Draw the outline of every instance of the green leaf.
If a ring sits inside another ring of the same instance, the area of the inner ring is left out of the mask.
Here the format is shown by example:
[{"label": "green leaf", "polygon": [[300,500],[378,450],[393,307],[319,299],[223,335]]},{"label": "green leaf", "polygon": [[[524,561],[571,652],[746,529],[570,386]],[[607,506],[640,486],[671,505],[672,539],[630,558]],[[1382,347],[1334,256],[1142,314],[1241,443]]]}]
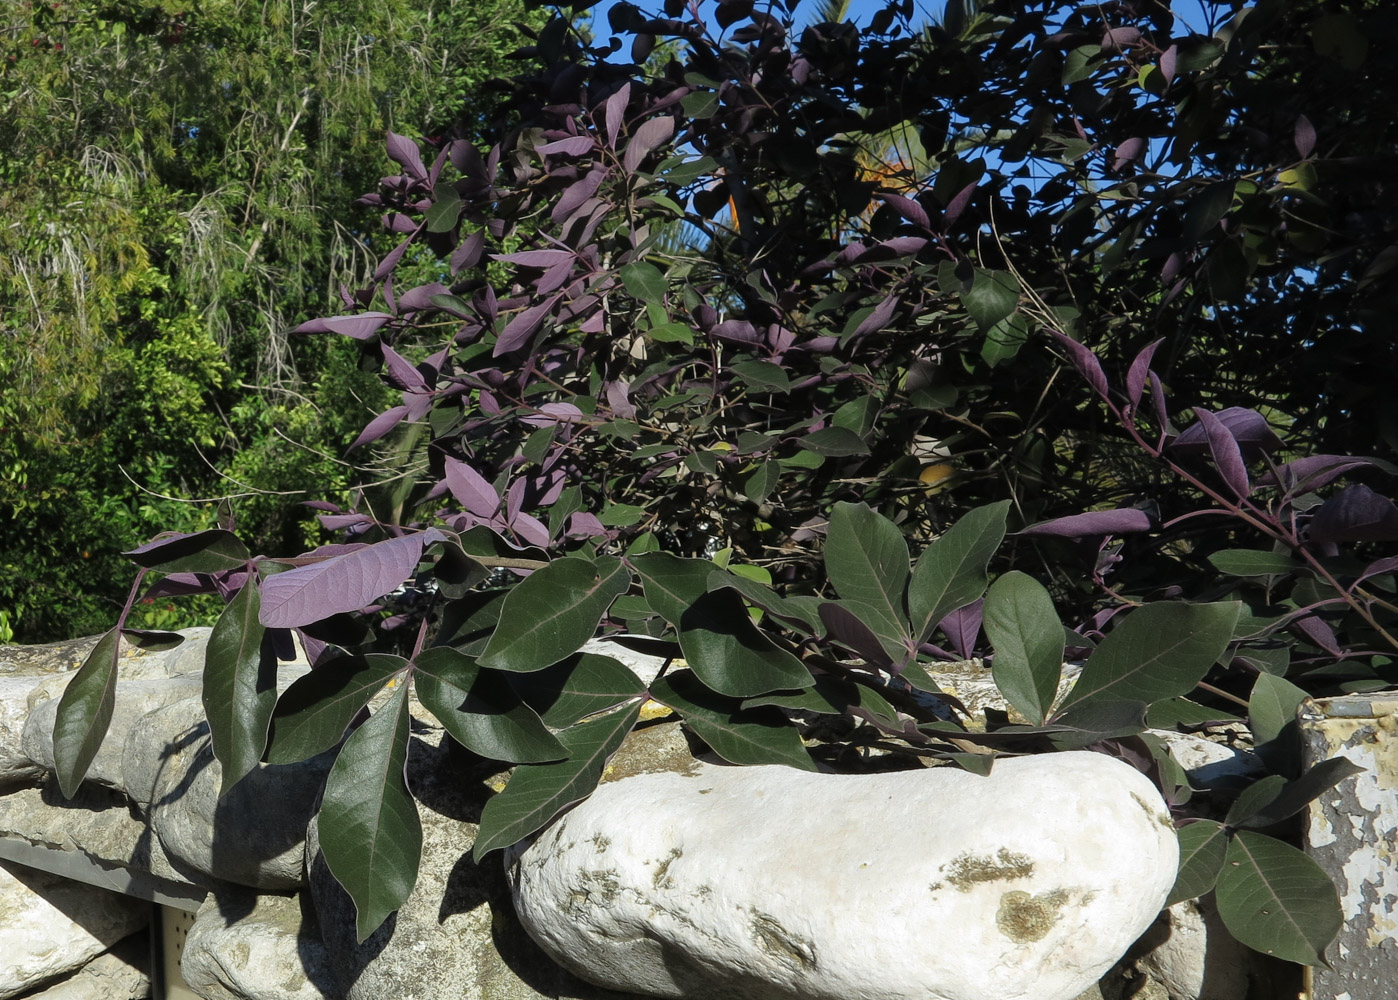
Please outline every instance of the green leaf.
[{"label": "green leaf", "polygon": [[1073,707],[1090,699],[1110,701],[1141,701],[1149,704],[1191,692],[1226,648],[1241,607],[1236,601],[1205,604],[1163,603],[1148,604],[1133,611],[1093,650],[1063,708]]},{"label": "green leaf", "polygon": [[847,428],[831,426],[809,434],[797,440],[799,445],[817,455],[828,457],[841,457],[870,454],[869,447],[860,436]]},{"label": "green leaf", "polygon": [[988,330],[1009,317],[1017,308],[1019,297],[1019,286],[1013,275],[1004,271],[977,268],[970,288],[961,295],[970,315],[982,331]]},{"label": "green leaf", "polygon": [[1282,775],[1270,774],[1245,787],[1228,811],[1224,821],[1226,826],[1236,827],[1253,818],[1275,799],[1287,780]]},{"label": "green leaf", "polygon": [[689,325],[677,322],[654,325],[644,332],[646,337],[657,342],[676,342],[688,345],[694,345],[694,331]]},{"label": "green leaf", "polygon": [[354,900],[357,913],[357,941],[363,942],[410,895],[418,873],[423,832],[415,803],[406,786],[405,775],[409,734],[409,686],[403,682],[386,704],[349,737],[328,774],[317,823],[321,850],[329,870]]},{"label": "green leaf", "polygon": [[122,636],[128,644],[150,652],[165,651],[176,648],[184,643],[186,637],[178,633],[158,630],[122,628]]},{"label": "green leaf", "polygon": [[1289,555],[1264,550],[1227,549],[1218,551],[1208,557],[1208,561],[1222,573],[1233,576],[1249,577],[1285,574],[1294,572],[1299,568]]},{"label": "green leaf", "polygon": [[120,642],[119,630],[114,628],[103,635],[68,683],[57,707],[53,738],[55,768],[62,793],[67,798],[73,797],[105,738],[113,714]]},{"label": "green leaf", "polygon": [[1289,726],[1295,723],[1297,709],[1308,696],[1304,690],[1281,677],[1268,674],[1262,674],[1257,677],[1249,699],[1248,714],[1255,742],[1259,744],[1276,739]]},{"label": "green leaf", "polygon": [[222,768],[221,796],[250,771],[256,767],[266,748],[270,722],[277,699],[278,661],[271,634],[259,622],[260,596],[255,580],[250,578],[220,615],[210,635],[206,649],[201,699],[209,722],[212,748]]},{"label": "green leaf", "polygon": [[508,681],[508,674],[479,667],[475,659],[448,647],[434,647],[418,654],[414,661],[413,682],[420,701],[459,743],[483,757],[514,763],[531,763],[559,760],[566,756],[566,750],[534,711],[523,702]]},{"label": "green leaf", "polygon": [[1281,822],[1298,812],[1315,799],[1347,778],[1364,771],[1363,767],[1344,757],[1335,757],[1317,763],[1300,777],[1285,784],[1271,801],[1267,802],[1245,819],[1240,820],[1235,824],[1231,811],[1228,823],[1254,828],[1263,828]]},{"label": "green leaf", "polygon": [[671,624],[678,627],[682,616],[692,603],[707,591],[709,574],[716,570],[712,560],[679,557],[667,552],[653,552],[632,557],[629,563],[640,578],[646,603]]},{"label": "green leaf", "polygon": [[557,729],[570,726],[590,716],[610,710],[625,702],[642,697],[645,693],[645,686],[632,670],[614,658],[596,654],[580,653],[544,670],[526,674],[507,674],[509,683],[525,702],[538,712],[546,724]]},{"label": "green leaf", "polygon": [[812,686],[804,690],[777,692],[743,700],[741,707],[745,710],[767,706],[826,714],[844,715],[849,714],[872,721],[892,729],[902,730],[896,709],[881,695],[870,687],[830,675],[823,675],[816,678]]},{"label": "green leaf", "polygon": [[787,393],[790,388],[790,380],[784,368],[772,362],[750,359],[734,362],[729,366],[749,388],[763,392]]},{"label": "green leaf", "polygon": [[1336,936],[1344,920],[1335,886],[1326,874],[1307,854],[1278,840],[1250,831],[1239,831],[1231,840],[1215,891],[1219,914],[1232,936],[1254,950],[1292,962],[1313,966],[1325,964],[1323,953]]},{"label": "green leaf", "polygon": [[485,803],[472,857],[478,861],[491,851],[511,845],[542,828],[564,809],[590,795],[600,780],[607,762],[615,753],[639,717],[640,705],[636,704],[567,729],[558,735],[568,752],[568,759],[557,763],[540,765],[523,765],[515,769],[505,789]]},{"label": "green leaf", "polygon": [[441,624],[433,641],[433,646],[451,646],[468,655],[477,656],[482,652],[498,624],[508,591],[494,590],[471,592],[447,604],[443,610]]},{"label": "green leaf", "polygon": [[1035,724],[1042,724],[1046,719],[1057,693],[1064,652],[1064,631],[1047,590],[1032,578],[1018,571],[1012,571],[999,578],[989,590],[984,607],[984,627],[994,649],[992,672],[995,683],[1010,705]]},{"label": "green leaf", "polygon": [[1003,539],[1009,501],[1001,501],[971,510],[923,552],[913,570],[908,590],[908,602],[914,640],[919,644],[926,641],[937,624],[949,613],[979,598],[985,591],[987,581],[986,566]]},{"label": "green leaf", "polygon": [[737,591],[746,602],[768,613],[809,633],[816,633],[824,630],[817,610],[821,600],[812,596],[782,597],[769,587],[759,582],[727,571],[715,569],[709,574],[707,586],[710,591],[729,589]]},{"label": "green leaf", "polygon": [[1013,360],[1027,341],[1029,332],[1028,323],[1022,315],[1017,314],[1000,321],[986,331],[980,357],[993,368],[1003,362]]},{"label": "green leaf", "polygon": [[743,483],[743,493],[750,500],[757,504],[764,503],[778,483],[780,475],[780,466],[774,461],[762,461],[757,463],[755,470]]},{"label": "green leaf", "polygon": [[777,709],[767,707],[746,709],[738,699],[726,697],[711,690],[691,671],[680,671],[659,679],[651,685],[651,697],[681,714],[685,722],[722,758],[735,764],[782,764],[804,770],[817,770],[794,727]]},{"label": "green leaf", "polygon": [[621,267],[618,272],[629,294],[643,303],[662,303],[667,289],[667,284],[664,274],[654,265],[644,262],[634,262]]},{"label": "green leaf", "polygon": [[611,602],[630,586],[630,574],[618,559],[606,556],[594,562],[576,556],[558,559],[531,575],[510,591],[503,606],[500,622],[480,658],[481,666],[523,672],[542,669],[570,655],[592,636]]},{"label": "green leaf", "polygon": [[1184,238],[1190,243],[1198,242],[1217,225],[1232,207],[1235,185],[1232,180],[1208,185],[1203,192],[1192,199],[1184,219]]},{"label": "green leaf", "polygon": [[909,576],[909,551],[901,531],[890,521],[863,504],[837,503],[832,511],[824,553],[824,562],[829,579],[842,598],[868,611],[860,616],[880,639],[885,648],[897,659],[904,657],[912,647],[909,637],[904,593]]},{"label": "green leaf", "polygon": [[433,188],[433,203],[423,215],[427,231],[434,233],[448,232],[454,228],[462,212],[463,202],[453,185],[444,181],[439,181]]},{"label": "green leaf", "polygon": [[339,657],[320,665],[291,684],[278,700],[273,713],[267,760],[274,764],[290,763],[310,758],[336,745],[355,716],[386,683],[408,663],[404,658],[388,654],[373,653]]},{"label": "green leaf", "polygon": [[185,572],[211,573],[240,568],[246,565],[250,555],[242,542],[231,532],[221,529],[211,529],[172,540],[149,543],[135,550],[122,553],[139,565],[166,574]]},{"label": "green leaf", "polygon": [[1199,820],[1177,830],[1180,859],[1179,870],[1176,881],[1166,901],[1166,906],[1201,896],[1213,889],[1224,863],[1228,839],[1223,825],[1211,820]]},{"label": "green leaf", "polygon": [[706,593],[691,604],[682,617],[679,633],[679,642],[688,665],[703,682],[716,691],[735,698],[750,697],[776,690],[801,688],[811,684],[811,675],[796,657],[778,647],[755,627],[742,600],[734,590],[724,589]]},{"label": "green leaf", "polygon": [[1223,720],[1236,720],[1236,715],[1219,709],[1207,707],[1182,697],[1178,697],[1158,702],[1152,705],[1148,713],[1147,722],[1151,729],[1173,729],[1180,724],[1190,725]]}]

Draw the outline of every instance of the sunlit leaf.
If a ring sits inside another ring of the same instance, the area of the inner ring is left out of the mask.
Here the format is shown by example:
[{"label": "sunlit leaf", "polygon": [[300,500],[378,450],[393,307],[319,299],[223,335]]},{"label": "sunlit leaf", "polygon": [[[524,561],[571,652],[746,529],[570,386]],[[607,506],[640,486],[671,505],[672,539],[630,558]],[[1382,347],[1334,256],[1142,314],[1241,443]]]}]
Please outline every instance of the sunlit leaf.
[{"label": "sunlit leaf", "polygon": [[933,629],[947,614],[981,597],[987,584],[986,568],[991,557],[1004,538],[1009,501],[999,501],[970,511],[925,550],[914,567],[908,587],[908,609],[911,617],[913,639],[919,643],[926,641]]},{"label": "sunlit leaf", "polygon": [[194,533],[157,539],[123,554],[142,567],[151,568],[167,574],[186,572],[210,573],[240,568],[248,562],[249,554],[245,546],[230,532],[219,528]]},{"label": "sunlit leaf", "polygon": [[611,602],[630,586],[630,573],[617,558],[603,557],[594,562],[576,557],[564,557],[533,573],[509,592],[501,612],[500,622],[480,657],[481,665],[499,669],[526,672],[545,668],[580,648],[593,634]]},{"label": "sunlit leaf", "polygon": [[336,745],[355,716],[386,683],[406,666],[406,660],[395,655],[373,653],[357,656],[342,656],[321,664],[291,684],[278,700],[273,713],[267,760],[278,765],[308,759]]},{"label": "sunlit leaf", "polygon": [[641,580],[646,602],[652,610],[664,617],[670,624],[678,626],[681,618],[690,605],[708,589],[708,576],[717,568],[711,560],[679,557],[667,552],[653,552],[632,557],[629,561]]},{"label": "sunlit leaf", "polygon": [[56,773],[64,796],[70,798],[76,793],[106,735],[114,710],[120,637],[119,630],[113,629],[103,635],[68,683],[58,705],[54,724],[53,749]]},{"label": "sunlit leaf", "polygon": [[1229,931],[1242,943],[1258,951],[1291,962],[1313,966],[1325,964],[1323,952],[1335,938],[1344,920],[1334,883],[1316,863],[1303,852],[1276,839],[1250,831],[1240,831],[1231,839],[1216,888],[1218,911]]},{"label": "sunlit leaf", "polygon": [[984,605],[984,627],[994,650],[992,665],[993,679],[1006,700],[1026,718],[1037,725],[1045,720],[1056,696],[1064,652],[1064,632],[1047,589],[1030,577],[1016,570],[1000,577],[990,589]]},{"label": "sunlit leaf", "polygon": [[537,712],[546,724],[555,728],[568,727],[591,715],[606,711],[643,695],[646,687],[633,671],[614,658],[590,653],[579,653],[543,670],[525,674],[511,673],[507,675],[509,683],[525,702]]},{"label": "sunlit leaf", "polygon": [[1213,888],[1224,863],[1228,839],[1223,825],[1211,820],[1200,820],[1182,827],[1177,832],[1180,856],[1179,871],[1174,885],[1166,901],[1166,906],[1206,894]]},{"label": "sunlit leaf", "polygon": [[838,503],[832,511],[824,555],[826,572],[839,595],[851,604],[868,611],[861,618],[881,638],[889,652],[901,659],[909,648],[905,590],[909,575],[909,551],[903,535],[893,523],[862,504]]},{"label": "sunlit leaf", "polygon": [[222,795],[260,762],[266,747],[270,722],[277,699],[278,660],[270,632],[257,621],[260,601],[256,582],[250,578],[221,614],[210,635],[206,649],[202,694],[214,753],[222,768]]},{"label": "sunlit leaf", "polygon": [[744,709],[739,699],[724,696],[708,689],[692,671],[680,671],[659,679],[651,685],[651,696],[681,714],[686,723],[722,758],[736,764],[781,764],[805,770],[816,769],[796,730],[779,711],[770,707]]},{"label": "sunlit leaf", "polygon": [[811,682],[810,674],[796,657],[777,646],[756,628],[737,593],[729,588],[707,593],[696,600],[683,615],[679,635],[680,645],[688,664],[704,683],[715,690],[732,697],[749,697],[776,690],[802,688]]},{"label": "sunlit leaf", "polygon": [[510,675],[480,667],[474,659],[447,646],[438,646],[423,651],[414,658],[413,683],[420,701],[459,743],[483,757],[515,763],[531,763],[563,759],[567,752],[531,708],[524,704],[507,679]]}]

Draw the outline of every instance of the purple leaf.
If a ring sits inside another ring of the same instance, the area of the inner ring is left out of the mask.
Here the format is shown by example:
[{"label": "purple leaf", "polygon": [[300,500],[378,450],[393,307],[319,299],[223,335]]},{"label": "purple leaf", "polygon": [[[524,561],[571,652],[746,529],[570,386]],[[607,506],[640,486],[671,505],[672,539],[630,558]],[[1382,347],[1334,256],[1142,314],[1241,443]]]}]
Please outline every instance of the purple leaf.
[{"label": "purple leaf", "polygon": [[1227,487],[1240,499],[1249,495],[1251,487],[1239,443],[1225,423],[1217,416],[1204,408],[1196,407],[1194,411],[1198,419],[1197,423],[1186,430],[1175,443],[1176,448],[1192,431],[1201,430],[1214,464]]},{"label": "purple leaf", "polygon": [[1334,632],[1326,622],[1314,613],[1294,620],[1290,627],[1307,641],[1334,656],[1339,657],[1343,655]]},{"label": "purple leaf", "polygon": [[623,156],[623,167],[629,173],[634,173],[646,156],[671,138],[675,130],[675,119],[669,115],[647,120],[638,127],[628,143]]},{"label": "purple leaf", "polygon": [[509,521],[509,527],[526,543],[541,547],[547,547],[550,539],[549,532],[546,526],[536,518],[526,513],[518,513]]},{"label": "purple leaf", "polygon": [[1027,527],[1016,533],[1023,536],[1050,536],[1070,538],[1127,534],[1148,531],[1152,528],[1150,517],[1143,511],[1136,508],[1125,508],[1105,511],[1090,512],[1053,519]]},{"label": "purple leaf", "polygon": [[464,269],[474,267],[481,259],[485,244],[485,236],[483,231],[476,231],[467,236],[453,252],[450,259],[450,265],[453,276]]},{"label": "purple leaf", "polygon": [[968,659],[973,655],[981,628],[983,619],[984,598],[981,598],[948,614],[939,624],[940,629],[946,634],[957,653],[963,659]]},{"label": "purple leaf", "polygon": [[1316,133],[1313,125],[1306,115],[1300,113],[1296,120],[1294,130],[1294,142],[1299,155],[1304,159],[1310,156],[1316,146]]},{"label": "purple leaf", "polygon": [[921,228],[926,229],[930,228],[930,221],[926,212],[918,202],[899,194],[887,192],[881,192],[875,195],[892,208],[904,219]]},{"label": "purple leaf", "polygon": [[1171,44],[1161,55],[1159,66],[1167,85],[1172,82],[1176,74],[1178,51],[1177,45]]},{"label": "purple leaf", "polygon": [[380,328],[394,318],[389,313],[371,312],[353,315],[330,317],[310,320],[296,327],[292,332],[297,333],[334,333],[360,340],[371,340]]},{"label": "purple leaf", "polygon": [[543,302],[523,311],[512,318],[501,333],[493,351],[493,357],[499,357],[522,348],[538,330],[546,317],[553,309],[561,298],[561,294],[556,294]]},{"label": "purple leaf", "polygon": [[152,585],[144,592],[143,597],[152,598],[188,596],[215,592],[216,588],[207,575],[191,573],[176,573],[165,576]]},{"label": "purple leaf", "polygon": [[373,273],[374,280],[383,280],[394,269],[405,253],[412,241],[411,237],[401,243],[382,260]]},{"label": "purple leaf", "polygon": [[542,155],[550,155],[559,154],[571,156],[581,156],[592,152],[595,147],[595,140],[589,135],[575,136],[557,140],[536,147],[536,151]]},{"label": "purple leaf", "polygon": [[1260,485],[1274,486],[1279,484],[1288,492],[1299,492],[1317,489],[1329,483],[1351,469],[1375,465],[1373,460],[1361,457],[1322,454],[1310,456],[1280,465],[1275,471],[1269,470],[1259,481]]},{"label": "purple leaf", "polygon": [[394,387],[406,391],[425,391],[428,387],[421,372],[407,360],[387,345],[381,345],[385,364],[385,380]]},{"label": "purple leaf", "polygon": [[1138,408],[1153,356],[1156,350],[1163,341],[1162,337],[1148,345],[1134,359],[1128,371],[1127,380],[1127,395],[1130,408],[1133,412]]},{"label": "purple leaf", "polygon": [[551,220],[556,223],[561,223],[596,194],[607,172],[605,167],[597,166],[566,188],[551,212]]},{"label": "purple leaf", "polygon": [[456,140],[448,148],[450,160],[460,173],[479,183],[485,183],[488,179],[484,162],[475,146],[466,140]]},{"label": "purple leaf", "polygon": [[593,537],[604,536],[608,533],[605,527],[595,515],[585,512],[575,512],[568,518],[568,526],[565,534],[571,537]]},{"label": "purple leaf", "polygon": [[575,256],[569,251],[553,249],[546,249],[494,255],[494,260],[526,267],[541,268],[547,268],[560,263],[571,262]]},{"label": "purple leaf", "polygon": [[852,334],[852,338],[857,338],[869,333],[882,329],[888,322],[899,304],[900,298],[895,294],[891,294],[877,305],[873,310],[858,326]]},{"label": "purple leaf", "polygon": [[624,380],[608,381],[605,386],[605,393],[608,404],[613,413],[617,416],[624,419],[633,419],[636,415],[636,408],[629,400],[629,383]]},{"label": "purple leaf", "polygon": [[1118,172],[1141,157],[1145,152],[1147,145],[1144,138],[1136,137],[1125,140],[1116,147],[1111,166],[1111,171]]},{"label": "purple leaf", "polygon": [[978,186],[978,182],[972,182],[954,196],[947,205],[943,214],[945,223],[950,226],[957,220],[967,207]]},{"label": "purple leaf", "polygon": [[1152,370],[1148,374],[1152,392],[1151,401],[1162,436],[1170,431],[1170,425],[1165,406],[1165,392],[1159,376]]},{"label": "purple leaf", "polygon": [[468,464],[447,455],[444,461],[446,486],[464,509],[481,518],[492,518],[497,512],[501,502],[499,494],[489,482]]},{"label": "purple leaf", "polygon": [[259,622],[268,627],[296,627],[316,622],[338,613],[356,611],[377,598],[392,591],[413,575],[425,545],[445,537],[436,528],[424,532],[393,538],[312,564],[269,576],[262,580]]},{"label": "purple leaf", "polygon": [[744,320],[727,320],[713,326],[709,332],[711,336],[740,343],[752,344],[759,343],[761,339],[758,333],[752,324]]},{"label": "purple leaf", "polygon": [[417,144],[411,140],[388,130],[387,135],[387,152],[389,157],[403,166],[406,172],[417,180],[426,180],[427,172],[423,164]]},{"label": "purple leaf", "polygon": [[433,307],[432,297],[449,293],[447,286],[437,282],[432,282],[409,290],[398,297],[397,306],[398,313],[416,312]]},{"label": "purple leaf", "polygon": [[871,664],[886,669],[892,669],[892,659],[882,646],[876,634],[850,610],[835,602],[825,602],[819,606],[819,617],[831,636],[860,655]]},{"label": "purple leaf", "polygon": [[1398,509],[1392,501],[1363,484],[1354,484],[1346,487],[1323,503],[1312,518],[1309,539],[1314,544],[1326,546],[1345,541],[1381,541],[1398,540]]},{"label": "purple leaf", "polygon": [[583,413],[576,405],[562,402],[551,402],[540,405],[536,414],[521,418],[522,422],[530,425],[540,427],[549,426],[559,423],[568,423],[583,419]]},{"label": "purple leaf", "polygon": [[[1237,443],[1246,461],[1253,461],[1280,448],[1281,442],[1261,415],[1254,410],[1238,407],[1230,407],[1214,415],[1216,420]],[[1200,422],[1186,429],[1174,443],[1172,447],[1182,454],[1202,454],[1209,449],[1209,440],[1206,429]]]},{"label": "purple leaf", "polygon": [[1089,348],[1057,331],[1051,331],[1054,338],[1068,352],[1073,365],[1099,396],[1106,398],[1108,394],[1108,383],[1099,361]]},{"label": "purple leaf", "polygon": [[358,526],[366,527],[376,523],[373,518],[362,514],[321,514],[317,518],[327,530],[335,531]]},{"label": "purple leaf", "polygon": [[401,405],[390,408],[372,419],[347,450],[352,451],[360,446],[382,438],[393,429],[408,416],[408,406]]},{"label": "purple leaf", "polygon": [[1135,27],[1116,27],[1108,30],[1104,35],[1101,42],[1101,48],[1117,50],[1136,44],[1141,39],[1141,32]]},{"label": "purple leaf", "polygon": [[1398,569],[1398,557],[1388,557],[1376,561],[1368,565],[1354,582],[1354,586],[1373,576],[1390,573]]},{"label": "purple leaf", "polygon": [[628,81],[616,92],[606,99],[603,114],[606,131],[608,148],[615,151],[618,136],[622,125],[626,107],[629,101],[631,85]]}]

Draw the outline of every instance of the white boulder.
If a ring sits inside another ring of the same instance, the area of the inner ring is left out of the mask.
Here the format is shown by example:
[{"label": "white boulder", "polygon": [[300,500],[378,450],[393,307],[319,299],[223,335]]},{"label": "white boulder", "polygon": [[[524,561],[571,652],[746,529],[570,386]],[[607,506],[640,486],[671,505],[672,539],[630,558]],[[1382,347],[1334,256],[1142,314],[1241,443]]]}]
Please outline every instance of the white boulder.
[{"label": "white boulder", "polygon": [[1156,918],[1176,877],[1177,842],[1167,809],[1153,785],[1132,767],[1100,754],[1073,752],[998,761],[988,778],[945,767],[871,775],[814,774],[785,768],[697,766],[687,774],[643,774],[604,785],[517,852],[509,876],[518,914],[526,930],[554,960],[583,978],[609,988],[666,997],[738,1000],[986,1000],[1071,1000],[1092,985]]}]

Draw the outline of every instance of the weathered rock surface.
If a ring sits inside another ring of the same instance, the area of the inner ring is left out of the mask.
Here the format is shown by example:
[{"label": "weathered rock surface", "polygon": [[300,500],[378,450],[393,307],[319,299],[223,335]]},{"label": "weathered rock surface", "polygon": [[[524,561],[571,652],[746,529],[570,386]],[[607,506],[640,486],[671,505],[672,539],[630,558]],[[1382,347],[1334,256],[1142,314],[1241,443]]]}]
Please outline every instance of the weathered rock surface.
[{"label": "weathered rock surface", "polygon": [[892,1000],[1070,1000],[1088,988],[1152,924],[1175,878],[1178,848],[1167,810],[1150,781],[1122,762],[1088,752],[1002,760],[988,779],[948,768],[860,776],[815,774],[776,767],[732,768],[701,765],[690,775],[652,773],[605,785],[522,850],[510,874],[518,916],[529,933],[556,961],[591,982],[657,996],[737,1000],[843,1000],[860,995]]},{"label": "weathered rock surface", "polygon": [[147,934],[143,932],[126,937],[110,950],[98,956],[71,975],[38,992],[25,995],[24,1000],[147,1000],[151,994],[151,983],[146,970],[150,956],[150,946]]},{"label": "weathered rock surface", "polygon": [[44,768],[30,759],[23,751],[22,734],[29,711],[27,701],[30,692],[41,679],[30,675],[0,675],[0,787],[38,780],[44,773]]},{"label": "weathered rock surface", "polygon": [[123,938],[141,929],[147,922],[148,909],[140,901],[7,862],[0,862],[0,998],[14,997],[76,971]]},{"label": "weathered rock surface", "polygon": [[310,903],[301,896],[263,895],[234,889],[216,892],[203,904],[186,938],[180,966],[187,985],[204,1000],[319,1000],[336,996],[328,959]]}]

